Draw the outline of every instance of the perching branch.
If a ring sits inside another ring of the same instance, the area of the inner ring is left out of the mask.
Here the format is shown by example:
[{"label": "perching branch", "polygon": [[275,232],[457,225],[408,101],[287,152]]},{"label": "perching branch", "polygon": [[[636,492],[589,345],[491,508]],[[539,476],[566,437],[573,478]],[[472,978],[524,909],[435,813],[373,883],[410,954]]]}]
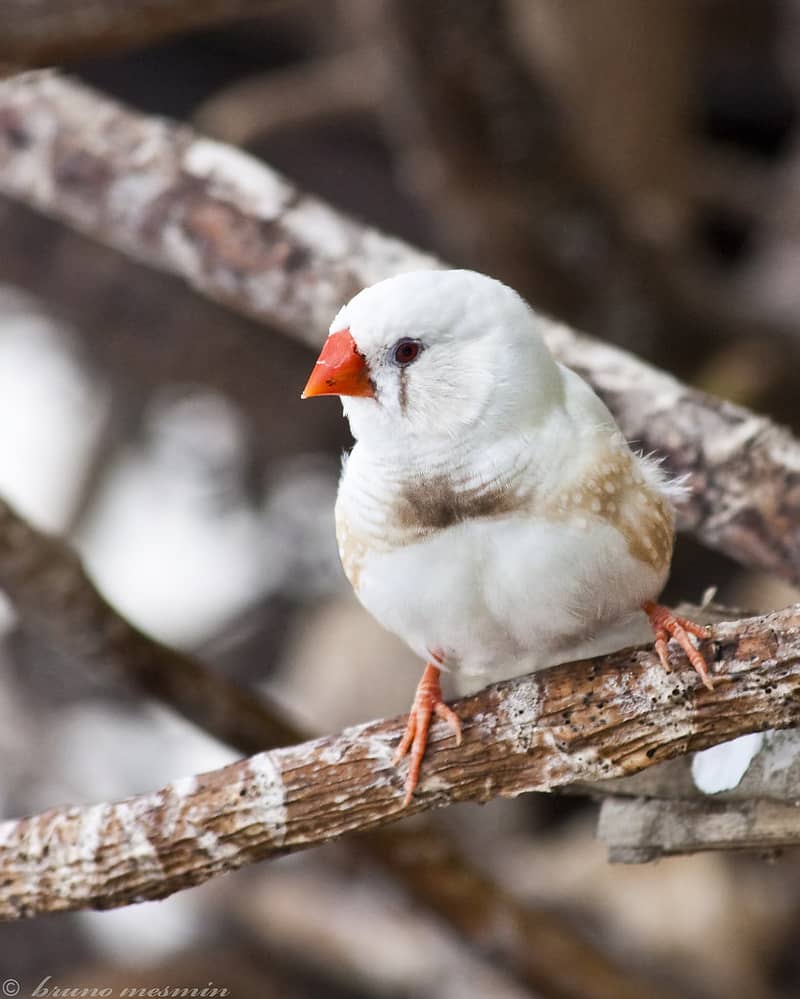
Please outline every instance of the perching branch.
[{"label": "perching branch", "polygon": [[[50,73],[30,73],[0,83],[0,190],[148,264],[179,275],[204,294],[311,344],[318,344],[338,307],[358,289],[390,274],[438,264],[431,257],[348,218],[317,199],[299,191],[267,167],[236,149],[197,136],[192,130],[130,111],[84,87]],[[693,497],[679,523],[705,543],[741,561],[800,583],[800,443],[785,430],[744,409],[697,392],[625,353],[554,324],[546,334],[556,356],[577,369],[605,397],[628,438],[668,456],[673,472],[689,474]]]},{"label": "perching branch", "polygon": [[[167,647],[136,629],[106,602],[88,577],[77,555],[64,543],[33,528],[6,503],[0,499],[0,587],[10,597],[24,621],[101,674],[124,679],[178,711],[204,729],[247,755],[303,739],[269,704],[202,665],[196,658]],[[400,881],[422,904],[442,916],[478,953],[490,947],[493,956],[533,989],[568,999],[635,999],[644,994],[653,995],[653,985],[636,980],[583,938],[558,914],[523,903],[492,882],[462,855],[443,829],[429,822],[377,830],[361,837],[357,846]],[[496,932],[498,924],[507,930],[498,939]]]},{"label": "perching branch", "polygon": [[[616,797],[661,799],[665,801],[726,802],[741,804],[762,800],[778,805],[796,806],[800,784],[800,729],[769,734],[749,762],[746,770],[734,787],[715,793],[710,797],[696,786],[692,773],[691,758],[681,757],[635,775],[618,780],[605,781],[601,787],[603,793]],[[589,794],[598,789],[593,786],[585,789]]]},{"label": "perching branch", "polygon": [[409,809],[401,808],[403,773],[392,764],[393,748],[401,732],[400,720],[373,722],[334,736],[258,755],[207,774],[178,780],[155,792],[116,803],[61,808],[0,825],[0,914],[6,918],[84,907],[106,908],[166,895],[240,866],[326,842],[349,832],[376,828],[406,815],[456,801],[478,801],[634,773],[657,762],[751,732],[800,725],[800,604],[780,612],[716,625],[711,628],[718,679],[714,691],[706,691],[681,657],[681,672],[665,673],[652,651],[625,651],[595,660],[569,664],[494,686],[456,704],[464,723],[464,744],[456,749],[447,730],[436,724],[418,793]]}]

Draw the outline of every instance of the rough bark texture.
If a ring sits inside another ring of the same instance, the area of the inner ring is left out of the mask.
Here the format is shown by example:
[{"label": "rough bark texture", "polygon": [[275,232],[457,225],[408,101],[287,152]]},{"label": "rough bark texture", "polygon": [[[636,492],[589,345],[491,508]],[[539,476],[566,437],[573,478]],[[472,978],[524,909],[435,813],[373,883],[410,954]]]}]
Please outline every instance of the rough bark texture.
[{"label": "rough bark texture", "polygon": [[798,789],[800,785],[800,731],[791,730],[769,734],[749,764],[745,773],[735,787],[709,796],[698,789],[692,776],[692,760],[684,757],[667,762],[632,776],[606,781],[600,786],[586,787],[586,791],[630,798],[651,798],[669,800],[692,800],[710,804],[751,802],[757,799],[794,807],[798,802]]},{"label": "rough bark texture", "polygon": [[464,742],[458,749],[444,725],[435,725],[418,793],[409,809],[402,809],[403,771],[392,764],[393,751],[402,729],[399,720],[366,724],[328,738],[257,755],[214,772],[180,780],[152,793],[113,804],[62,808],[0,825],[0,914],[6,918],[83,907],[111,907],[168,894],[243,865],[326,842],[348,832],[371,829],[416,812],[455,801],[478,801],[633,773],[655,763],[753,731],[800,724],[800,604],[780,612],[713,626],[713,653],[718,675],[716,689],[707,691],[680,657],[680,672],[665,672],[651,651],[625,651],[606,658],[569,664],[491,687],[456,705],[464,721]]},{"label": "rough bark texture", "polygon": [[[0,83],[0,190],[156,267],[179,274],[202,293],[312,344],[318,344],[339,306],[358,289],[389,274],[438,264],[429,256],[341,215],[319,200],[302,193],[261,163],[233,149],[161,120],[133,113],[85,88],[51,74],[35,72]],[[690,474],[693,498],[681,515],[681,526],[732,557],[800,583],[800,444],[788,432],[741,408],[695,391],[623,352],[554,324],[546,334],[556,357],[576,368],[606,399],[628,438],[666,455],[674,472]]]},{"label": "rough bark texture", "polygon": [[437,265],[430,257],[343,216],[319,200],[297,190],[281,176],[235,148],[200,137],[191,130],[160,119],[136,114],[84,87],[47,72],[24,74],[0,83],[0,191],[31,204],[143,262],[180,275],[202,293],[316,345],[342,302],[365,285],[403,270]]},{"label": "rough bark texture", "polygon": [[[24,620],[64,651],[70,652],[101,675],[122,678],[177,710],[205,730],[247,754],[303,740],[302,736],[265,702],[217,674],[192,657],[163,645],[134,628],[107,603],[88,577],[77,555],[64,543],[33,528],[0,499],[0,585]],[[375,830],[360,837],[357,847],[390,872],[424,904],[442,916],[478,952],[488,952],[532,988],[565,999],[632,999],[652,992],[652,986],[637,981],[574,931],[570,923],[555,913],[525,905],[490,881],[462,856],[444,830],[425,822],[412,829],[406,826]],[[93,812],[96,818],[106,814],[100,807]],[[94,847],[98,853],[104,849],[98,839]],[[51,885],[59,879],[53,868]],[[91,832],[83,826],[79,835]]]}]

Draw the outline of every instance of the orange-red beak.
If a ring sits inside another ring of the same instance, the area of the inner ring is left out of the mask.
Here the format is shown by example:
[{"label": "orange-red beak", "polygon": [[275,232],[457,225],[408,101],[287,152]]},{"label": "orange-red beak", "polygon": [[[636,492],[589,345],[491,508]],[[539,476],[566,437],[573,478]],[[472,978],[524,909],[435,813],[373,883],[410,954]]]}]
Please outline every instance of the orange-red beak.
[{"label": "orange-red beak", "polygon": [[370,380],[365,359],[358,351],[348,328],[330,334],[325,343],[302,393],[302,399],[317,396],[329,395],[374,397],[374,388]]}]

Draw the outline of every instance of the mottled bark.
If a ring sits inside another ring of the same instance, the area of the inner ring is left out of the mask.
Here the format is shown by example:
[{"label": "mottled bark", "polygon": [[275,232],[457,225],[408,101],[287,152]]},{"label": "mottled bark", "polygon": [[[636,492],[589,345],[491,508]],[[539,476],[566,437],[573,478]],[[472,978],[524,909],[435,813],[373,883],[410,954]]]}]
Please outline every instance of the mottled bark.
[{"label": "mottled bark", "polygon": [[363,286],[393,273],[437,264],[430,257],[343,216],[318,199],[297,190],[283,177],[236,148],[200,137],[191,130],[157,118],[136,114],[86,88],[47,72],[25,74],[0,83],[0,191],[23,201],[152,266],[179,274],[202,293],[314,345],[318,344],[340,304]]},{"label": "mottled bark", "polygon": [[693,779],[691,758],[682,757],[625,778],[608,780],[599,785],[586,786],[585,791],[618,797],[692,801],[711,804],[752,802],[756,799],[793,807],[797,804],[800,784],[800,729],[769,734],[752,759],[745,772],[735,787],[709,795],[700,790]]},{"label": "mottled bark", "polygon": [[[345,217],[326,204],[297,190],[267,167],[235,149],[202,138],[187,129],[129,111],[83,87],[50,74],[37,73],[0,82],[0,189],[155,267],[179,274],[204,294],[312,344],[318,344],[340,304],[361,287],[394,273],[438,264],[431,257]],[[690,473],[693,496],[681,515],[681,526],[735,559],[800,582],[800,444],[788,432],[744,409],[692,390],[626,353],[554,325],[546,335],[557,357],[577,369],[607,400],[628,438],[667,456],[672,471]]]},{"label": "mottled bark", "polygon": [[[103,676],[123,679],[167,704],[210,733],[247,754],[303,740],[303,735],[291,727],[272,706],[208,669],[195,658],[162,645],[132,626],[108,604],[89,579],[77,555],[62,541],[34,529],[0,499],[0,585],[26,623]],[[428,822],[411,829],[403,827],[376,830],[359,838],[356,848],[378,862],[425,905],[442,916],[478,952],[487,951],[533,989],[566,999],[632,999],[652,991],[579,936],[568,922],[555,913],[525,905],[487,879],[458,850],[445,831]],[[136,830],[130,846],[135,851],[143,841]],[[106,813],[101,806],[91,812],[98,821]],[[84,904],[101,906],[114,903],[90,899]],[[81,828],[81,836],[91,834],[91,821]],[[64,876],[80,878],[80,874],[67,869]],[[54,868],[49,883],[55,885],[58,876]],[[506,930],[498,939],[496,926]]]},{"label": "mottled bark", "polygon": [[715,625],[706,651],[717,665],[716,689],[706,691],[681,656],[674,661],[680,672],[665,672],[651,651],[624,651],[605,658],[565,665],[491,687],[455,705],[464,722],[464,743],[456,749],[448,730],[436,723],[418,791],[409,809],[402,808],[404,769],[392,765],[393,750],[403,727],[398,719],[357,726],[335,736],[258,755],[217,771],[176,781],[161,790],[119,803],[62,808],[0,825],[0,914],[7,918],[82,907],[108,907],[164,896],[240,866],[326,842],[349,832],[375,828],[410,814],[455,801],[478,801],[634,773],[659,761],[700,749],[748,732],[800,724],[800,604],[777,613]]}]

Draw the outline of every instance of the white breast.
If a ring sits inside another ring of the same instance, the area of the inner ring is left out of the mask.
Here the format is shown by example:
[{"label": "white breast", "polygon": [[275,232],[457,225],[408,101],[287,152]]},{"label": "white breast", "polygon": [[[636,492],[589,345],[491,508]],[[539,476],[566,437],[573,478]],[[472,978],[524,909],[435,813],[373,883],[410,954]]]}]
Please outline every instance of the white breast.
[{"label": "white breast", "polygon": [[[356,445],[342,476],[337,503],[337,534],[345,570],[362,604],[387,628],[401,637],[422,659],[437,654],[447,668],[482,682],[512,676],[579,657],[605,653],[651,637],[641,603],[658,595],[668,573],[674,519],[660,471],[651,463],[631,454],[604,406],[575,375],[568,384],[580,403],[580,419],[574,420],[569,411],[559,411],[532,434],[465,442],[459,454],[455,444],[434,463],[428,455],[426,471],[388,468],[386,455]],[[466,499],[465,510],[475,512],[438,529],[438,507],[424,503],[425,488],[437,492],[438,469],[447,469],[448,489]],[[418,526],[408,516],[409,481],[424,498],[417,498]],[[499,485],[504,487],[499,502],[483,502],[497,495]]]},{"label": "white breast", "polygon": [[638,604],[657,595],[663,584],[663,575],[631,557],[623,538],[615,529],[597,524],[588,530],[568,523],[555,524],[514,517],[471,521],[440,532],[414,544],[387,551],[371,551],[363,558],[357,595],[363,604],[385,627],[399,635],[424,659],[434,653],[443,657],[446,667],[482,682],[508,677],[579,657],[608,652],[627,643],[648,640],[647,621]]}]

